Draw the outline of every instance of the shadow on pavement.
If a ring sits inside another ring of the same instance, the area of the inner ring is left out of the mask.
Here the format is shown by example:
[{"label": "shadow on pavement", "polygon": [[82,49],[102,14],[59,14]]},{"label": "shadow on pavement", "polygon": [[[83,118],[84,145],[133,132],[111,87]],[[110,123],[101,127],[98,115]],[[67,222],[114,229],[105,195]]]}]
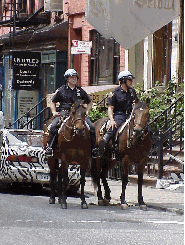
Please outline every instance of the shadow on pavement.
[{"label": "shadow on pavement", "polygon": [[[13,184],[1,184],[0,187],[0,193],[16,195],[21,195],[38,196],[50,196],[50,188],[48,187],[42,187],[42,185],[38,184],[17,183],[16,183],[11,183]],[[80,192],[75,189],[77,188],[72,189],[68,190],[67,195],[68,197],[72,197],[79,198],[80,196]],[[86,197],[88,198],[89,196],[87,193]],[[57,193],[56,196],[57,198]]]}]

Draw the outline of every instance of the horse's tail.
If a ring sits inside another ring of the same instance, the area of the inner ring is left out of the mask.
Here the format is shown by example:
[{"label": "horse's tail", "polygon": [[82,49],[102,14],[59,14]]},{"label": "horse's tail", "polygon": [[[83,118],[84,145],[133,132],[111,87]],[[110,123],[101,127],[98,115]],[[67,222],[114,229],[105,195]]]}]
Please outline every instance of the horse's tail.
[{"label": "horse's tail", "polygon": [[91,165],[91,177],[95,188],[96,188],[100,180],[100,158],[95,158],[97,159],[92,158]]}]

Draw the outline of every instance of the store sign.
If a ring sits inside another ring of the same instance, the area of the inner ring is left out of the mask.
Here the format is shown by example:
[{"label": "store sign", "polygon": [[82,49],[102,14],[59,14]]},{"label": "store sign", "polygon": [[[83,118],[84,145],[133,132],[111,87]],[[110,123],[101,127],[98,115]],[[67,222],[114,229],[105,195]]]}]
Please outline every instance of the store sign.
[{"label": "store sign", "polygon": [[72,40],[71,54],[91,54],[92,42],[93,41],[86,41]]},{"label": "store sign", "polygon": [[39,88],[39,70],[41,62],[41,54],[40,52],[22,51],[12,51],[12,59],[13,75],[13,79],[12,88],[16,90],[38,90]]}]

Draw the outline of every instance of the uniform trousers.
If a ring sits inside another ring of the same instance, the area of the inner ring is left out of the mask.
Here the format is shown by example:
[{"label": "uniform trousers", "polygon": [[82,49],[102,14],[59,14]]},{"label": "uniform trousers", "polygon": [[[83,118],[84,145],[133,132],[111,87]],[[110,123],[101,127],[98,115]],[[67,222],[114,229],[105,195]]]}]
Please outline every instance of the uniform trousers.
[{"label": "uniform trousers", "polygon": [[106,132],[103,138],[108,144],[108,141],[114,138],[118,129],[126,120],[130,115],[130,113],[122,112],[115,112],[114,115],[114,119],[116,123],[116,127],[112,128],[114,129],[111,128]]}]

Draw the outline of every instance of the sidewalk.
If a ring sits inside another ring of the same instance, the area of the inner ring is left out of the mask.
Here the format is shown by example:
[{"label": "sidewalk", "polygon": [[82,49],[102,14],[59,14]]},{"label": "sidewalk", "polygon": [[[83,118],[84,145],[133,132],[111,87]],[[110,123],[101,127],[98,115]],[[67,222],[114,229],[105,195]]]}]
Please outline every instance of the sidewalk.
[{"label": "sidewalk", "polygon": [[[150,185],[149,186],[145,185],[143,185],[143,197],[145,202],[148,207],[166,211],[174,212],[178,214],[184,214],[184,194],[183,189],[180,190],[158,189],[154,186]],[[117,180],[108,180],[108,183],[111,190],[111,204],[120,203],[120,197],[122,185],[121,180],[115,181]],[[129,204],[136,205],[137,203],[137,193],[138,191],[137,184],[133,183],[130,181],[127,186],[126,191],[126,200]],[[86,177],[86,180],[85,191],[90,194],[97,196],[92,183],[91,178],[92,177]],[[101,191],[104,191],[103,187]]]}]

